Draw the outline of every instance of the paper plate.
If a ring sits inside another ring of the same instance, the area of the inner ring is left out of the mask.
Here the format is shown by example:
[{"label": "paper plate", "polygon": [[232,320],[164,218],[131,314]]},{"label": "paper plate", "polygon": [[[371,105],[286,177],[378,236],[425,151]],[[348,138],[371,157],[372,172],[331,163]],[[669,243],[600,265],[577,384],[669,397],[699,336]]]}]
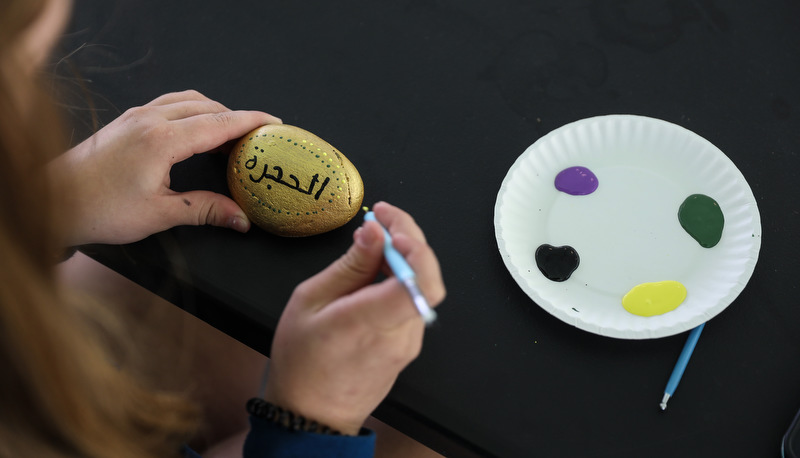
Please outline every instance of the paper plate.
[{"label": "paper plate", "polygon": [[[684,128],[665,121],[634,115],[609,115],[580,120],[557,129],[539,139],[516,160],[501,185],[495,207],[495,232],[501,257],[514,279],[536,304],[563,321],[584,330],[606,336],[629,339],[661,338],[688,330],[719,314],[739,295],[753,273],[760,247],[761,231],[759,211],[750,187],[732,161],[710,142]],[[703,248],[681,227],[677,213],[682,202],[691,194],[705,194],[718,202],[725,218],[721,240],[713,248]],[[650,317],[637,316],[622,308],[622,297],[637,284],[669,280],[681,282],[689,292],[684,302],[673,311]],[[543,244],[572,246],[579,253],[580,265],[568,280],[561,282],[548,280],[537,267],[534,251]],[[591,194],[578,196],[556,190],[553,180],[560,171],[573,166],[584,166],[596,174],[599,187]]]}]

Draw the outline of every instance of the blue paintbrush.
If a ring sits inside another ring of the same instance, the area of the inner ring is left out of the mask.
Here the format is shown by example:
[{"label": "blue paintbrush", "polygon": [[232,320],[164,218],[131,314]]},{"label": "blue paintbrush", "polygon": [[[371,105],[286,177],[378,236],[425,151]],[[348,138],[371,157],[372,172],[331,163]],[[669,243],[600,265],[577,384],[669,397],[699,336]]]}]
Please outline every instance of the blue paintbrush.
[{"label": "blue paintbrush", "polygon": [[[391,236],[387,230],[382,226],[385,238],[384,251],[384,256],[395,276],[407,290],[425,323],[429,326],[436,318],[436,313],[430,306],[420,290],[416,281],[416,275],[410,266],[400,253],[393,247]],[[364,217],[365,221],[374,221],[378,223],[373,212],[364,207],[366,213]]]},{"label": "blue paintbrush", "polygon": [[681,353],[668,381],[661,404],[660,405],[662,410],[666,409],[668,400],[675,392],[691,356],[705,324],[705,322],[692,330],[689,335]]}]

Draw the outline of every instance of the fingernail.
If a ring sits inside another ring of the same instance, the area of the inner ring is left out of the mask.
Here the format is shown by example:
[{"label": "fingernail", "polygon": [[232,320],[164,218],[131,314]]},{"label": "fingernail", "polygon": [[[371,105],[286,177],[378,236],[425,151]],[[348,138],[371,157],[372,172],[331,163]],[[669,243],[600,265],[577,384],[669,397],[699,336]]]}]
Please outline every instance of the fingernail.
[{"label": "fingernail", "polygon": [[228,228],[235,230],[242,233],[246,233],[249,229],[249,223],[245,217],[239,216],[233,216],[228,219],[227,224],[226,224]]}]

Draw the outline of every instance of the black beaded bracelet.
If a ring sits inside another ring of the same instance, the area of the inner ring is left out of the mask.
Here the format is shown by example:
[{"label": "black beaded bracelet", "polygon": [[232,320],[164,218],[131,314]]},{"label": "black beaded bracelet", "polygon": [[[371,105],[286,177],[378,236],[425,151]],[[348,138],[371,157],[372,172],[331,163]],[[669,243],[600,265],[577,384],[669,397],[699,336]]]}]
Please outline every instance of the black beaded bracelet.
[{"label": "black beaded bracelet", "polygon": [[280,425],[291,431],[301,431],[319,434],[334,435],[342,435],[339,431],[330,428],[315,421],[309,421],[304,417],[270,403],[260,398],[252,398],[247,403],[247,409],[248,413],[254,416]]}]

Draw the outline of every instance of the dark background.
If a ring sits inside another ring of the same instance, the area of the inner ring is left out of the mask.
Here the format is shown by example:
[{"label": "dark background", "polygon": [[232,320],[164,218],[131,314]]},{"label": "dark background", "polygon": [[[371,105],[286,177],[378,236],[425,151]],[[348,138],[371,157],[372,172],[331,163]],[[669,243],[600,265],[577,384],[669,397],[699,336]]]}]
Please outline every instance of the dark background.
[{"label": "dark background", "polygon": [[[798,145],[800,141],[800,3],[793,1],[516,1],[410,0],[390,1],[244,1],[76,0],[76,14],[57,66],[75,123],[74,142],[90,133],[92,110],[105,122],[164,93],[192,87],[232,108],[264,110],[327,139],[357,165],[365,182],[365,204],[384,199],[412,212],[440,258],[449,294],[435,326],[426,333],[423,353],[403,374],[376,416],[447,455],[580,457],[778,456],[781,438],[800,405],[800,311],[798,301]],[[679,124],[710,140],[732,159],[749,182],[760,208],[763,230],[761,254],[753,276],[740,298],[707,325],[682,382],[665,413],[657,405],[686,335],[640,341],[612,339],[580,331],[550,316],[529,299],[512,280],[497,253],[492,212],[501,181],[517,157],[538,138],[561,125],[590,116],[618,113],[646,115]],[[358,220],[338,230],[309,239],[280,239],[255,228],[247,235],[209,227],[181,227],[126,247],[85,246],[89,254],[266,354],[271,334],[293,286],[324,267],[347,248]],[[173,169],[175,189],[206,188],[226,193],[223,155],[200,155]]]}]

